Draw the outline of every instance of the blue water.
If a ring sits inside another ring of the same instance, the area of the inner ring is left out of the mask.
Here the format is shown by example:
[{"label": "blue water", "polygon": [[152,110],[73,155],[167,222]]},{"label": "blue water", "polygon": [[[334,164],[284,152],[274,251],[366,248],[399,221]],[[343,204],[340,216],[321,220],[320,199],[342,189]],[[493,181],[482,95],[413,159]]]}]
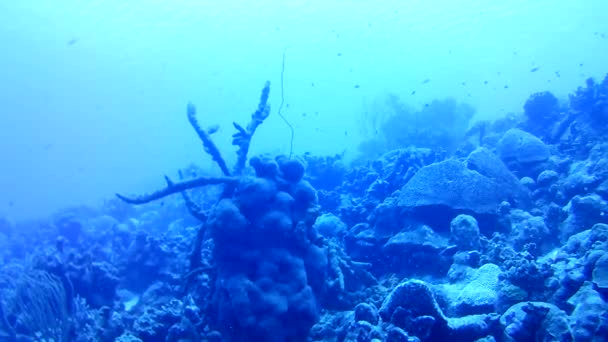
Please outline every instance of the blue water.
[{"label": "blue water", "polygon": [[[2,77],[0,93],[2,103],[0,152],[3,157],[0,210],[21,217],[43,216],[62,206],[97,202],[119,188],[131,187],[139,191],[157,183],[157,174],[171,172],[176,166],[194,162],[209,165],[199,154],[198,145],[181,116],[188,99],[204,105],[203,114],[225,127],[233,120],[246,118],[261,86],[267,78],[273,85],[271,104],[278,109],[278,89],[282,52],[287,47],[285,90],[289,107],[285,112],[297,129],[295,144],[296,152],[334,153],[348,150],[360,140],[361,116],[387,93],[416,94],[404,98],[416,108],[433,99],[452,96],[476,106],[478,117],[490,118],[520,110],[529,93],[548,89],[564,96],[589,76],[602,77],[607,54],[605,13],[608,5],[601,1],[557,3],[550,1],[518,1],[505,3],[432,1],[356,2],[274,1],[203,3],[196,1],[165,2],[161,1],[40,1],[0,3],[0,29]],[[265,125],[254,146],[259,151],[285,152],[290,134],[275,115]],[[224,129],[221,136],[225,141],[230,129]]]},{"label": "blue water", "polygon": [[[191,167],[193,176],[221,174],[186,118],[186,104],[194,102],[202,128],[219,124],[220,130],[211,136],[230,167],[236,162],[235,148],[230,144],[234,121],[246,126],[257,107],[263,85],[270,80],[270,116],[257,128],[248,155],[291,155],[298,158],[338,156],[345,169],[331,169],[331,162],[308,161],[307,178],[317,190],[332,190],[334,198],[321,196],[321,213],[334,213],[346,227],[334,237],[338,247],[357,262],[353,251],[341,245],[358,222],[374,227],[377,213],[370,218],[344,212],[345,199],[366,197],[368,172],[378,172],[377,166],[364,166],[390,150],[412,146],[434,150],[431,158],[411,172],[452,157],[464,160],[474,148],[465,143],[486,147],[500,157],[498,141],[507,130],[492,131],[496,140],[481,142],[475,132],[465,137],[465,132],[479,122],[498,120],[508,116],[519,116],[520,124],[514,125],[544,140],[553,159],[539,170],[521,171],[502,158],[513,177],[536,179],[541,170],[555,170],[564,189],[562,197],[533,199],[531,207],[509,204],[548,221],[550,203],[560,207],[561,232],[564,225],[574,225],[571,210],[574,196],[593,196],[595,215],[534,257],[539,259],[564,246],[569,237],[603,221],[606,198],[600,185],[604,181],[603,165],[588,169],[589,177],[598,177],[581,191],[566,190],[571,175],[579,170],[576,161],[603,160],[588,149],[603,142],[605,123],[577,126],[578,138],[587,136],[587,129],[597,129],[585,150],[580,141],[550,140],[549,135],[525,125],[524,105],[534,92],[549,91],[559,100],[560,113],[583,112],[594,116],[592,107],[576,108],[568,100],[578,87],[584,87],[589,77],[600,83],[608,71],[608,1],[269,1],[56,0],[0,1],[0,244],[6,250],[0,264],[21,266],[38,253],[51,253],[67,212],[86,233],[71,243],[113,250],[102,242],[116,238],[117,233],[101,238],[95,222],[101,215],[110,215],[116,222],[106,227],[127,226],[126,251],[141,230],[160,240],[169,225],[187,242],[164,254],[163,261],[175,277],[186,272],[175,265],[183,265],[198,221],[188,214],[179,195],[153,203],[151,207],[132,207],[116,201],[114,194],[144,194],[166,186],[163,175],[179,181],[178,170]],[[105,305],[120,317],[127,298],[119,292],[128,290],[139,297],[154,282],[171,283],[166,277],[153,278],[141,287],[129,288],[129,274],[122,254],[90,252],[93,258],[117,268],[116,292],[98,303],[90,303],[91,311]],[[397,286],[396,280],[423,279],[432,284],[447,284],[447,270],[413,275],[389,269],[374,275],[389,292]],[[385,177],[389,191],[367,205],[367,215],[407,184]],[[206,321],[195,329],[203,340],[212,329],[221,332],[224,340],[248,340],[237,332],[229,337],[219,324]],[[449,224],[458,214],[472,214],[458,207],[437,227],[421,219],[449,239]],[[572,308],[549,295],[525,298],[557,306],[569,315]],[[221,190],[197,195],[204,210],[211,210]],[[476,216],[482,234],[489,240],[495,231],[506,234],[506,239],[515,239],[506,232],[486,226],[485,216]],[[97,335],[94,340],[111,340],[132,329],[129,318],[116,336]],[[12,232],[20,223],[36,221],[18,239]],[[331,312],[349,313],[358,302],[350,302]],[[605,288],[594,283],[605,311]],[[75,295],[86,298],[87,285],[77,285]],[[391,340],[385,325],[378,338]],[[398,226],[417,218],[400,216]],[[194,296],[194,305],[203,311],[202,299]],[[310,170],[318,162],[331,170]],[[598,94],[592,98],[600,107],[605,99]],[[434,125],[439,132],[449,131],[449,136],[434,136]],[[495,307],[492,312],[502,315],[508,307]],[[163,340],[160,336],[141,337],[144,341]],[[385,238],[397,236],[402,230],[392,230]],[[319,311],[325,307],[315,291]],[[585,281],[591,281],[591,270],[583,275]],[[326,206],[342,199],[342,206]],[[491,252],[480,250],[481,259]],[[497,259],[487,258],[504,269]],[[309,334],[309,328],[295,334]]]}]

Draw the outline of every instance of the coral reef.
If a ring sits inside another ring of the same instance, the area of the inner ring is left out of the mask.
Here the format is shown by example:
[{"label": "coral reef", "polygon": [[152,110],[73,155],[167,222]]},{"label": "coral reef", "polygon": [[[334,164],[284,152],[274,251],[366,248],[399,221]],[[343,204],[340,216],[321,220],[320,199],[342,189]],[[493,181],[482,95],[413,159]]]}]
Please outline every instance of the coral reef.
[{"label": "coral reef", "polygon": [[[232,142],[237,152],[236,164],[229,167],[213,137],[218,127],[203,128],[194,104],[186,106],[187,118],[219,172],[206,173],[196,166],[186,166],[175,180],[165,176],[166,186],[146,194],[130,196],[121,195],[99,208],[67,208],[47,220],[23,223],[0,218],[0,340],[109,341],[421,341],[605,341],[608,334],[608,170],[608,138],[604,128],[607,80],[600,83],[590,81],[571,95],[567,103],[546,92],[535,94],[525,103],[523,116],[511,116],[474,126],[468,133],[460,126],[449,132],[439,129],[422,142],[430,127],[402,140],[395,131],[386,135],[395,149],[382,151],[373,160],[347,163],[342,155],[248,156],[254,133],[269,116],[269,82],[264,85],[257,105],[246,127],[236,124]],[[434,117],[468,121],[470,111],[454,102],[438,102],[420,111]],[[401,118],[408,112],[396,98],[391,99]],[[394,117],[386,125],[397,125]]]}]

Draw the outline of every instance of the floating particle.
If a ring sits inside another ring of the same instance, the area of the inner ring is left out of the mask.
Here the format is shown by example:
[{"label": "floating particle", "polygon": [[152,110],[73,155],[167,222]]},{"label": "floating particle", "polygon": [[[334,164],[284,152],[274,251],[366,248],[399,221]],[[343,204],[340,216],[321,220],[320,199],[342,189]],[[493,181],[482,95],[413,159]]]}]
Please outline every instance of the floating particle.
[{"label": "floating particle", "polygon": [[463,86],[466,86],[466,82],[462,81],[464,82],[461,82],[462,87]]},{"label": "floating particle", "polygon": [[342,56],[342,54],[343,53],[339,52],[337,54],[338,57]]},{"label": "floating particle", "polygon": [[355,84],[354,87],[355,89],[359,89],[360,87],[360,85],[359,84]]},{"label": "floating particle", "polygon": [[416,90],[413,90],[411,93],[411,95],[415,95],[416,94]]},{"label": "floating particle", "polygon": [[13,207],[15,203],[13,202],[15,201],[9,201],[8,203],[9,207]]},{"label": "floating particle", "polygon": [[426,102],[424,105],[425,108],[428,108],[429,106],[428,102],[427,104]]},{"label": "floating particle", "polygon": [[315,113],[315,116],[318,116],[319,114],[319,113],[317,110]]},{"label": "floating particle", "polygon": [[313,82],[311,82],[311,87],[315,87],[315,83]]},{"label": "floating particle", "polygon": [[305,112],[301,114],[303,116],[301,117],[306,117],[307,116],[307,112],[306,114]]},{"label": "floating particle", "polygon": [[485,84],[483,85],[487,85],[488,83],[488,82],[486,79],[483,83]]},{"label": "floating particle", "polygon": [[430,79],[428,78],[424,80],[423,79],[422,84],[426,84],[430,82]]},{"label": "floating particle", "polygon": [[583,63],[579,63],[579,67],[582,67],[584,64]]},{"label": "floating particle", "polygon": [[74,38],[70,39],[67,43],[67,45],[75,45],[78,41],[78,39],[77,38]]},{"label": "floating particle", "polygon": [[556,71],[555,74],[556,77],[560,78],[561,76],[560,72],[558,71]]},{"label": "floating particle", "polygon": [[347,136],[348,136],[348,131],[344,131],[344,135]]},{"label": "floating particle", "polygon": [[510,87],[508,85],[504,85],[504,89],[508,89]]},{"label": "floating particle", "polygon": [[539,67],[532,67],[534,68],[530,69],[530,72],[534,73],[535,72],[539,70]]}]

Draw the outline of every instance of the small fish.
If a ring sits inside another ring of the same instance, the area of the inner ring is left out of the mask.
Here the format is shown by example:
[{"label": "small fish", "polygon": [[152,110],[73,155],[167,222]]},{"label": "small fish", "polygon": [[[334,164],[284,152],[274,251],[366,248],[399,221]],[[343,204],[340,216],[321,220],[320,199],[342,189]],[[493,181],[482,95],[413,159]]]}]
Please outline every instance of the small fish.
[{"label": "small fish", "polygon": [[510,86],[506,85],[505,84],[504,89],[508,89],[509,87]]},{"label": "small fish", "polygon": [[533,73],[539,70],[539,67],[534,67],[529,71]]},{"label": "small fish", "polygon": [[13,202],[15,201],[9,201],[8,203],[9,207],[13,207],[15,203]]},{"label": "small fish", "polygon": [[311,87],[315,87],[315,83],[313,82],[311,82]]},{"label": "small fish", "polygon": [[430,79],[428,78],[424,80],[423,79],[422,84],[426,84],[430,82]]},{"label": "small fish", "polygon": [[355,89],[359,89],[360,87],[360,85],[359,84],[355,84],[354,87]]},{"label": "small fish", "polygon": [[337,54],[338,57],[342,56],[342,54],[343,53],[339,52]]},{"label": "small fish", "polygon": [[579,67],[581,67],[585,65],[583,63],[579,63]]},{"label": "small fish", "polygon": [[487,85],[488,83],[488,82],[486,79],[484,82],[484,85]]},{"label": "small fish", "polygon": [[416,94],[416,90],[413,90],[411,93],[411,95],[415,95]]},{"label": "small fish", "polygon": [[346,136],[348,136],[348,131],[345,131],[344,134]]},{"label": "small fish", "polygon": [[307,113],[302,113],[302,117],[306,117],[307,115]]},{"label": "small fish", "polygon": [[70,46],[75,44],[79,41],[77,40],[79,39],[74,38],[70,39],[67,43],[67,45],[71,45]]},{"label": "small fish", "polygon": [[463,86],[466,86],[466,82],[461,82],[462,87]]},{"label": "small fish", "polygon": [[556,77],[560,78],[561,76],[560,72],[558,71],[556,71],[555,74]]}]

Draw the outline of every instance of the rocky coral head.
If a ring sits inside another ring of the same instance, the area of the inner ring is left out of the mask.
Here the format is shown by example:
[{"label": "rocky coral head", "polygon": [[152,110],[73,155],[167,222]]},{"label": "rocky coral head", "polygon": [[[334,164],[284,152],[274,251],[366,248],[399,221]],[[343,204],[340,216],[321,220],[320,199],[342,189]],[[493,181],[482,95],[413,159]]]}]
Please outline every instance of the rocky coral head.
[{"label": "rocky coral head", "polygon": [[275,179],[279,172],[279,168],[277,164],[274,159],[268,156],[256,156],[251,158],[249,162],[250,166],[254,169],[257,177],[271,179]]},{"label": "rocky coral head", "polygon": [[296,183],[300,181],[303,177],[305,172],[305,167],[303,162],[297,159],[291,159],[285,156],[280,156],[276,158],[276,160],[279,166],[281,172],[281,176],[287,181],[291,183]]}]

